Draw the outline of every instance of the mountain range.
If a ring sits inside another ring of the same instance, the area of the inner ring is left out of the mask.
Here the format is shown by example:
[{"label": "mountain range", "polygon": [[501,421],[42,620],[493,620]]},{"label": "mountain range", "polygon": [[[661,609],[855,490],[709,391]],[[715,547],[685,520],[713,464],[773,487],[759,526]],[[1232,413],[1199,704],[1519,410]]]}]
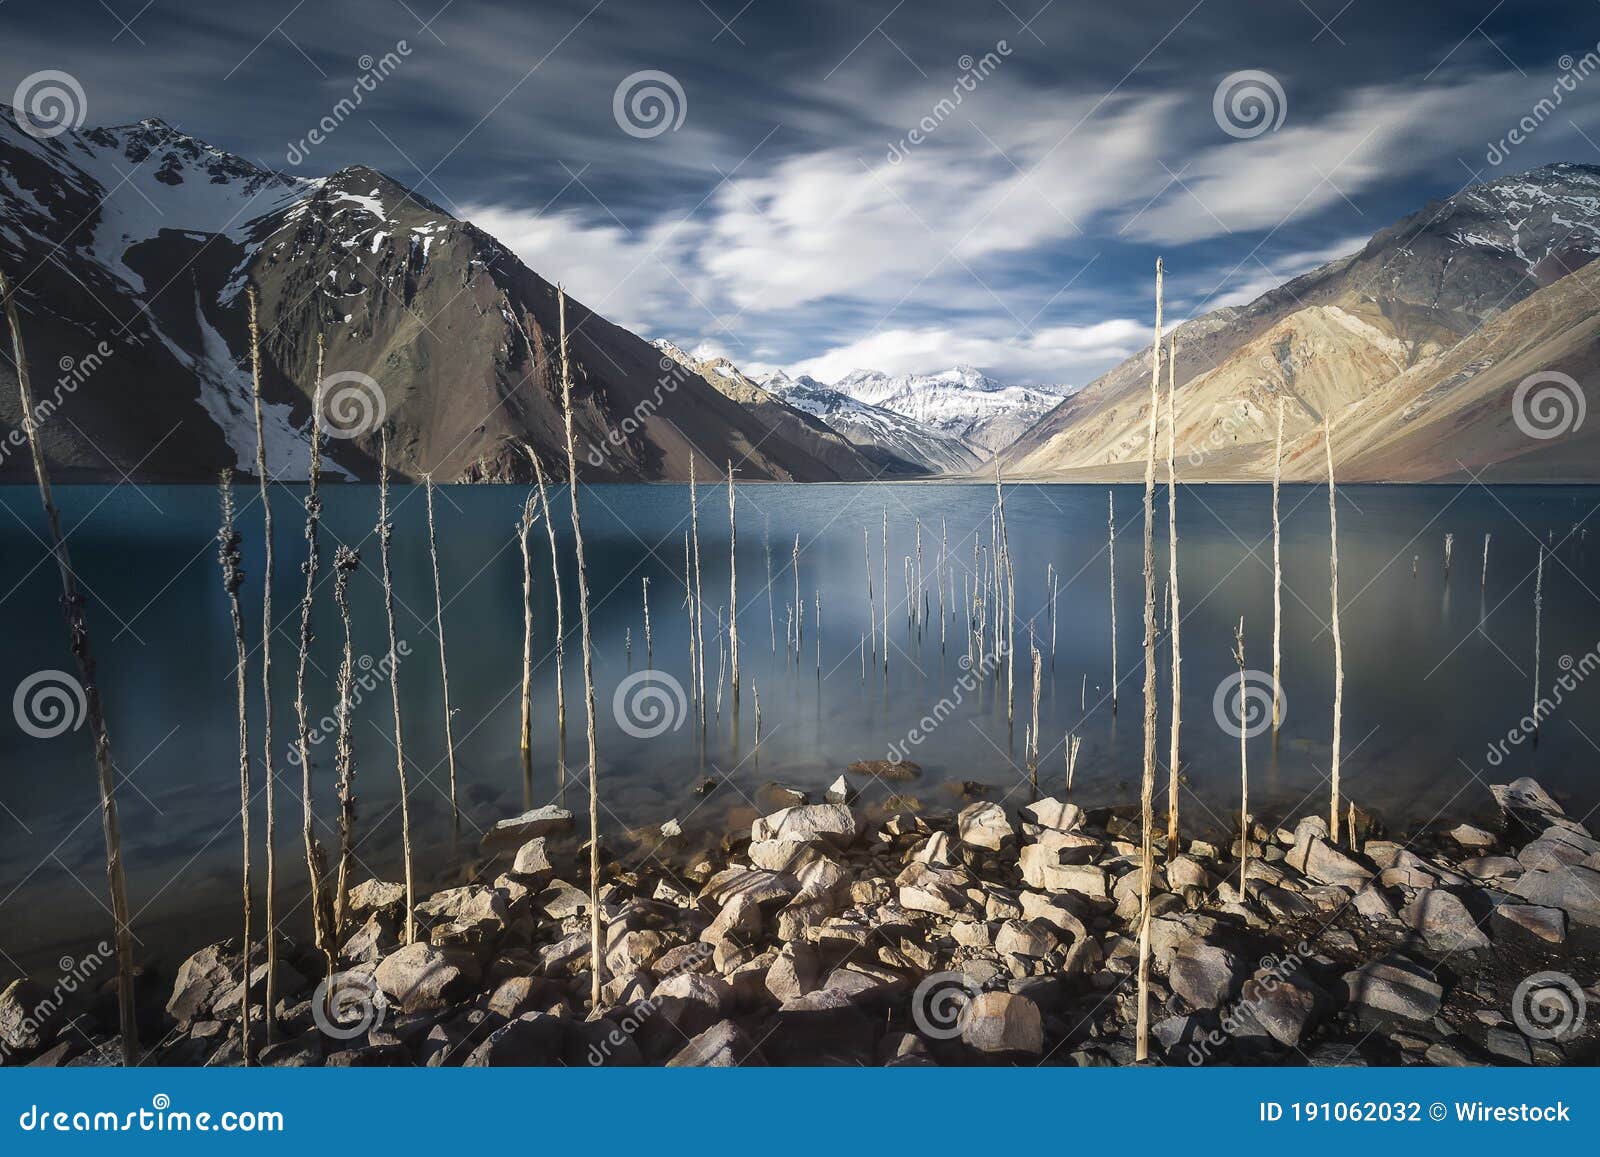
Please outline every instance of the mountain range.
[{"label": "mountain range", "polygon": [[[526,481],[536,458],[551,476],[565,476],[557,290],[491,236],[370,168],[349,167],[322,179],[285,176],[208,145],[157,120],[35,138],[0,104],[0,262],[16,286],[47,460],[62,479],[210,481],[222,467],[253,470],[256,445],[247,287],[258,297],[265,456],[276,477],[303,478],[320,358],[331,473],[373,478],[385,430],[392,469],[403,476],[472,481]],[[1593,480],[1600,476],[1596,423],[1584,423],[1600,345],[1600,167],[1561,163],[1471,186],[1380,231],[1363,247],[1243,304],[1207,311],[1172,330],[1180,475],[1192,480],[1269,478],[1279,412],[1283,417],[1286,478],[1319,477],[1323,422],[1331,423],[1339,475],[1354,480]],[[707,480],[733,467],[746,480],[847,481],[987,473],[992,462],[1012,477],[1081,480],[1137,477],[1148,437],[1151,352],[1146,349],[1080,389],[1005,385],[966,365],[924,376],[857,370],[830,384],[777,371],[754,379],[724,358],[696,359],[665,340],[653,344],[566,298],[580,476],[594,480],[686,479],[691,458]],[[0,356],[0,444],[22,425],[8,339]],[[26,454],[0,455],[0,481],[27,477]]]},{"label": "mountain range", "polygon": [[[1592,481],[1600,477],[1600,423],[1584,423],[1600,362],[1600,218],[1600,166],[1557,164],[1471,186],[1378,232],[1360,251],[1323,265],[1241,306],[1216,309],[1173,330],[1178,473],[1191,479],[1265,479],[1272,475],[1279,407],[1283,413],[1285,478],[1314,479],[1325,475],[1322,424],[1330,421],[1338,475],[1354,481],[1447,481],[1483,476],[1493,481]],[[1131,478],[1142,470],[1148,433],[1151,354],[1148,348],[1088,384],[1005,450],[998,463],[1009,475],[1039,478]]]}]

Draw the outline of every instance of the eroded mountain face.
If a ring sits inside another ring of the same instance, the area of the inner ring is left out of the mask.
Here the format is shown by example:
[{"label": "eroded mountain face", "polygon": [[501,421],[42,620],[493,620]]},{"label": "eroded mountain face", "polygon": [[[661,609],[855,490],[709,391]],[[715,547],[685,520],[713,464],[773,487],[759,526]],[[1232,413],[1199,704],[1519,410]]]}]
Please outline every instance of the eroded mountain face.
[{"label": "eroded mountain face", "polygon": [[[1580,426],[1559,438],[1531,438],[1515,420],[1514,393],[1529,373],[1565,373],[1585,391],[1595,369],[1594,320],[1600,300],[1583,290],[1596,278],[1590,263],[1600,250],[1600,167],[1557,164],[1469,188],[1378,233],[1360,252],[1329,263],[1243,306],[1215,310],[1176,328],[1178,468],[1196,478],[1269,478],[1279,403],[1283,404],[1287,477],[1315,478],[1326,466],[1310,450],[1325,417],[1333,419],[1339,474],[1353,478],[1432,481],[1495,465],[1498,477],[1592,479],[1600,475],[1592,427]],[[1150,354],[1147,349],[1096,380],[1038,424],[1001,457],[1007,471],[1035,476],[1123,475],[1140,465],[1147,437]]]},{"label": "eroded mountain face", "polygon": [[[269,474],[304,477],[320,336],[324,342],[324,381],[337,374],[343,428],[326,445],[335,475],[374,477],[380,428],[390,431],[392,467],[404,475],[470,480],[526,480],[535,454],[553,477],[567,474],[560,411],[557,292],[494,239],[373,170],[356,167],[316,180],[274,174],[155,121],[35,139],[0,105],[0,260],[15,283],[47,459],[62,478],[209,481],[225,466],[253,471],[256,445],[245,289],[259,293],[264,437]],[[708,478],[732,460],[746,479],[807,480],[862,476],[848,461],[824,462],[692,373],[667,364],[650,345],[570,299],[567,303],[580,476],[602,479],[683,479],[692,454]],[[8,339],[0,371],[0,418],[9,432],[22,424]],[[4,478],[27,474],[26,456],[12,453],[0,465]]]}]

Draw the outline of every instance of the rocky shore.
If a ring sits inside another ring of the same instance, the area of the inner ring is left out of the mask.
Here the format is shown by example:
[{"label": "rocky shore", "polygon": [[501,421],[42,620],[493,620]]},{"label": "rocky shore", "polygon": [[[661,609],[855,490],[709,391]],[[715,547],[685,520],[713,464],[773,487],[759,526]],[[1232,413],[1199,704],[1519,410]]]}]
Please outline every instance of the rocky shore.
[{"label": "rocky shore", "polygon": [[[814,802],[795,789],[774,789],[784,805],[692,853],[675,821],[651,833],[640,855],[605,859],[600,893],[606,932],[602,1006],[591,1011],[587,860],[567,811],[550,806],[499,822],[486,835],[476,880],[418,902],[419,941],[402,947],[404,890],[389,881],[357,885],[330,992],[320,955],[289,941],[279,949],[278,1028],[254,1041],[261,1065],[1119,1065],[1133,1062],[1140,883],[1137,816],[1129,809],[1089,810],[1049,797],[1015,808],[983,800],[943,813],[858,806],[854,788],[876,774],[862,763]],[[1531,779],[1493,787],[1499,820],[1388,840],[1374,817],[1357,815],[1355,847],[1334,847],[1319,816],[1272,829],[1254,825],[1245,895],[1238,893],[1238,848],[1191,840],[1174,856],[1159,848],[1150,919],[1152,1059],[1165,1064],[1580,1064],[1600,1059],[1600,1033],[1589,1015],[1600,954],[1600,844]],[[147,1064],[236,1066],[244,1058],[239,1016],[247,991],[236,941],[195,951],[169,979],[142,977]],[[116,1063],[115,1015],[106,989],[61,999],[47,977],[15,981],[0,996],[0,1048],[7,1064],[72,1065]],[[265,988],[264,952],[256,950],[247,996],[259,1003]]]}]

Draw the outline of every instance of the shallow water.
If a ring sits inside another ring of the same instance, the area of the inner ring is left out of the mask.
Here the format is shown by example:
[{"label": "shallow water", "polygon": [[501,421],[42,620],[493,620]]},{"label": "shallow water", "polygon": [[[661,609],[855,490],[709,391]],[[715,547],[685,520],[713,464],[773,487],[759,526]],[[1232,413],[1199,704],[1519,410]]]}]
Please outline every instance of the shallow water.
[{"label": "shallow water", "polygon": [[[740,704],[725,685],[717,713],[717,611],[728,603],[727,491],[703,486],[699,497],[709,700],[704,740],[672,690],[690,681],[682,568],[686,486],[591,487],[581,493],[594,618],[602,822],[617,833],[677,817],[694,836],[749,817],[772,779],[820,790],[852,760],[884,758],[895,743],[925,771],[907,790],[929,809],[960,804],[951,782],[976,781],[1013,805],[1030,795],[1023,740],[1031,715],[1030,625],[1042,659],[1040,789],[1062,791],[1066,733],[1082,736],[1072,798],[1088,804],[1134,802],[1140,771],[1142,683],[1141,499],[1138,487],[1115,486],[1119,713],[1111,711],[1105,486],[1018,486],[1005,491],[1018,611],[1014,725],[1007,726],[1004,662],[967,668],[963,616],[976,542],[987,552],[995,490],[990,485],[750,486],[738,488]],[[1343,792],[1398,830],[1485,813],[1489,783],[1532,773],[1582,817],[1600,801],[1600,679],[1581,681],[1582,657],[1600,643],[1600,576],[1585,521],[1600,502],[1600,488],[1360,487],[1340,491],[1340,576],[1345,665]],[[215,557],[216,493],[205,487],[59,488],[57,492],[85,591],[121,781],[118,794],[131,899],[144,955],[168,960],[237,925],[238,797],[231,630]],[[565,590],[568,784],[559,786],[549,554],[542,524],[532,537],[535,645],[533,782],[526,794],[518,750],[523,570],[513,528],[524,492],[508,487],[443,487],[436,492],[462,823],[452,836],[423,491],[398,486],[392,494],[401,694],[421,885],[453,879],[492,820],[558,797],[581,815],[586,807],[581,649],[565,490],[553,492]],[[1225,834],[1237,811],[1238,743],[1213,714],[1217,687],[1233,673],[1233,629],[1243,615],[1248,666],[1271,671],[1270,489],[1205,485],[1179,491],[1183,678],[1182,801],[1185,831]],[[38,968],[99,941],[109,928],[92,756],[86,729],[36,739],[12,713],[0,732],[0,944],[6,969]],[[1283,726],[1249,741],[1252,810],[1267,821],[1326,808],[1333,677],[1325,490],[1284,487]],[[363,567],[352,584],[356,650],[369,683],[355,714],[361,868],[394,878],[399,864],[396,769],[372,486],[329,488],[308,695],[315,718],[331,715],[340,632],[331,597],[333,544],[359,545]],[[40,670],[72,668],[35,491],[0,488],[0,594],[10,627],[0,662],[0,689],[9,693]],[[273,490],[276,535],[274,672],[279,867],[288,909],[304,893],[293,699],[303,544],[299,488]],[[1572,689],[1532,743],[1503,744],[1533,703],[1534,570],[1544,538],[1554,536],[1543,581],[1542,685],[1573,663]],[[240,487],[250,643],[260,641],[260,509],[250,479]],[[649,718],[619,724],[615,691],[653,661],[668,729],[651,737]],[[881,526],[889,512],[888,665],[869,634],[863,528],[868,532],[875,603],[883,613]],[[904,568],[920,518],[928,617],[920,632],[908,619]],[[263,877],[259,668],[251,684],[257,885]],[[313,748],[313,797],[332,820],[332,735]],[[785,644],[797,533],[804,616],[798,657]],[[1159,640],[1161,802],[1166,784],[1168,639]],[[949,529],[943,647],[935,576],[941,517]],[[1165,504],[1157,498],[1157,618],[1166,607]],[[1047,563],[1060,574],[1053,647],[1045,579]],[[649,577],[653,651],[647,660],[640,594]],[[655,846],[617,837],[619,854],[636,860]],[[1479,588],[1483,533],[1493,533],[1486,584]],[[1453,573],[1443,574],[1445,533],[1456,534]],[[755,693],[763,716],[760,752],[754,749]],[[769,607],[764,544],[771,541],[773,582]],[[692,790],[706,776],[722,785],[703,798]]]}]

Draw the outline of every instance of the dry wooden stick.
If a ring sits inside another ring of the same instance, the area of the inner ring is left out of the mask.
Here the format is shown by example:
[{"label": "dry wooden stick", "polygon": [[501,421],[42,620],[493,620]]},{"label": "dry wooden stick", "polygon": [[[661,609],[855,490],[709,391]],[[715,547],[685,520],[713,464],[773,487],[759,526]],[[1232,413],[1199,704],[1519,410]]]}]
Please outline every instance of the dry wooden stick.
[{"label": "dry wooden stick", "polygon": [[703,731],[706,721],[705,684],[706,655],[703,634],[703,588],[698,534],[697,499],[694,456],[691,451],[689,466],[689,492],[691,500],[691,537],[693,544],[693,564],[694,574],[692,603],[696,640],[696,651],[699,658],[697,677],[699,722]]},{"label": "dry wooden stick", "polygon": [[[231,469],[221,471],[220,488],[222,519],[218,535],[220,564],[224,589],[228,598],[236,652],[235,676],[239,748],[240,818],[242,853],[242,961],[244,977],[251,974],[251,917],[252,913],[249,809],[250,799],[250,756],[248,734],[247,690],[248,656],[239,590],[243,583],[241,560],[242,537],[236,529]],[[244,1065],[252,1063],[250,999],[241,1000],[241,1035]]]},{"label": "dry wooden stick", "polygon": [[562,590],[554,523],[551,513],[542,465],[530,450],[529,454],[533,460],[543,519],[546,525],[550,551],[555,614],[555,662],[558,732],[564,737],[566,719],[564,685],[564,620]]},{"label": "dry wooden stick", "polygon": [[1116,607],[1114,499],[1113,491],[1108,488],[1108,549],[1110,604],[1111,666],[1110,692],[1112,713],[1116,714],[1118,707],[1118,686]]},{"label": "dry wooden stick", "polygon": [[1332,612],[1331,623],[1335,657],[1335,680],[1331,756],[1330,840],[1336,845],[1340,839],[1340,773],[1342,709],[1344,674],[1342,639],[1339,616],[1337,519],[1334,471],[1331,444],[1331,419],[1325,418],[1324,427],[1327,462],[1330,523],[1330,593]]},{"label": "dry wooden stick", "polygon": [[583,540],[579,515],[578,484],[564,290],[558,286],[562,391],[572,520],[580,603],[581,633],[587,728],[590,837],[590,896],[591,1010],[599,1009],[604,968],[604,958],[599,897],[600,854],[598,829],[597,744],[595,697],[593,675],[589,601]]},{"label": "dry wooden stick", "polygon": [[1280,396],[1278,403],[1277,428],[1272,497],[1273,551],[1273,617],[1272,726],[1275,734],[1281,723],[1281,647],[1282,623],[1281,589],[1282,585],[1281,532],[1279,509],[1279,494],[1281,482],[1283,435],[1284,399]]},{"label": "dry wooden stick", "polygon": [[1143,558],[1144,586],[1144,694],[1143,771],[1141,785],[1141,862],[1136,1061],[1148,1060],[1149,1038],[1150,901],[1154,868],[1153,839],[1153,802],[1156,756],[1157,705],[1156,700],[1156,652],[1154,540],[1154,495],[1161,352],[1162,296],[1162,261],[1156,260],[1156,316],[1145,476]]},{"label": "dry wooden stick", "polygon": [[[1246,882],[1248,874],[1249,848],[1251,825],[1249,817],[1247,757],[1247,743],[1248,729],[1245,725],[1245,720],[1241,717],[1239,730],[1241,784],[1240,823],[1240,856],[1239,899],[1242,904],[1246,898]],[[1244,620],[1241,615],[1235,634],[1234,658],[1239,672],[1239,695],[1242,716],[1245,711],[1247,689],[1243,628]]]},{"label": "dry wooden stick", "polygon": [[380,472],[380,511],[376,532],[379,539],[387,630],[389,677],[394,724],[397,778],[399,783],[406,903],[404,944],[409,945],[416,942],[415,891],[409,805],[409,792],[404,753],[401,705],[398,672],[399,655],[395,627],[394,599],[389,547],[392,531],[389,519],[388,494],[389,489],[388,432],[384,431],[381,437]]},{"label": "dry wooden stick", "polygon": [[1169,861],[1179,853],[1181,682],[1181,608],[1178,578],[1178,542],[1176,508],[1175,446],[1176,430],[1175,391],[1175,366],[1176,346],[1175,335],[1168,342],[1168,388],[1167,392],[1168,424],[1167,454],[1169,575],[1167,588],[1170,600],[1171,664],[1171,683],[1168,816],[1166,853]]},{"label": "dry wooden stick", "polygon": [[[264,1021],[267,1041],[271,1042],[275,1023],[277,959],[275,829],[275,763],[273,757],[271,675],[272,636],[275,630],[272,613],[273,527],[266,462],[262,402],[257,297],[253,285],[247,292],[252,373],[252,391],[256,439],[256,469],[263,512],[265,548],[262,607],[263,635],[262,639],[263,741],[265,776],[266,845],[265,850],[266,889],[265,903],[266,945],[266,965]],[[249,999],[247,978],[245,999]]]},{"label": "dry wooden stick", "polygon": [[645,575],[642,579],[642,592],[644,623],[644,628],[647,656],[647,667],[653,667],[653,652],[648,593],[649,583],[649,577]]},{"label": "dry wooden stick", "polygon": [[533,637],[532,598],[532,568],[529,538],[533,527],[540,517],[532,491],[526,496],[517,527],[522,563],[523,593],[523,632],[520,729],[519,744],[523,770],[525,798],[531,804],[532,764],[532,659]]},{"label": "dry wooden stick", "polygon": [[459,822],[459,809],[457,797],[456,766],[446,644],[442,615],[442,590],[435,524],[434,484],[431,473],[425,477],[429,546],[436,605],[436,629],[438,634],[446,743],[449,775],[449,789],[453,821]]},{"label": "dry wooden stick", "polygon": [[336,948],[330,908],[322,888],[327,869],[325,854],[315,834],[310,764],[309,721],[305,698],[306,671],[313,637],[311,627],[315,584],[320,561],[319,538],[321,507],[319,492],[323,354],[323,341],[319,334],[309,447],[308,487],[305,499],[307,558],[302,568],[306,579],[301,605],[295,690],[298,753],[301,769],[302,837],[308,873],[309,900],[312,916],[314,945],[323,954],[326,974],[331,979],[336,967]]},{"label": "dry wooden stick", "polygon": [[333,923],[336,933],[343,927],[348,901],[350,866],[353,859],[356,804],[353,787],[355,773],[351,732],[352,697],[355,663],[348,589],[350,581],[359,568],[359,553],[352,548],[341,545],[336,548],[333,566],[335,571],[334,597],[342,622],[343,643],[342,658],[336,679],[338,733],[335,747],[336,793],[340,805],[339,826],[339,855],[336,877]]},{"label": "dry wooden stick", "polygon": [[737,713],[740,686],[739,653],[737,626],[737,584],[736,569],[737,547],[733,466],[730,459],[727,466],[730,537],[730,590],[729,613],[729,656],[731,672],[731,686],[735,713]]}]

